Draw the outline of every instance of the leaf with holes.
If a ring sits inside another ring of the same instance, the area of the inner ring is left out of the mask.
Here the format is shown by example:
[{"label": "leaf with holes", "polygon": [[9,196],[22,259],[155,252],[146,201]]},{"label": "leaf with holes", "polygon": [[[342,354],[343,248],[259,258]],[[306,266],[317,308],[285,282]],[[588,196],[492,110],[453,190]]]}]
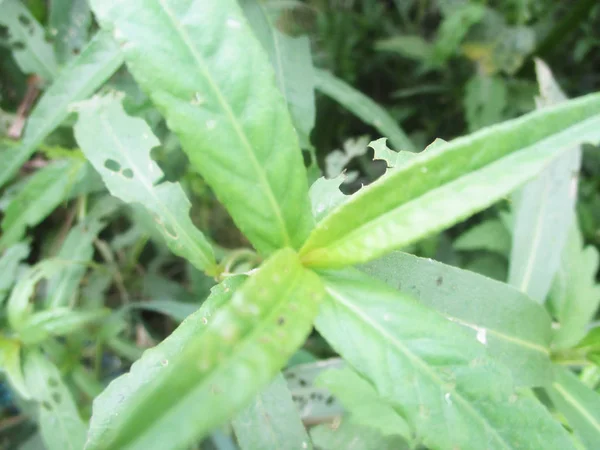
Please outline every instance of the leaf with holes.
[{"label": "leaf with holes", "polygon": [[0,23],[1,36],[6,36],[14,58],[23,72],[27,74],[37,74],[46,81],[50,81],[55,78],[58,73],[58,67],[52,47],[45,39],[45,31],[21,1],[17,0],[4,0],[0,5],[1,10]]},{"label": "leaf with holes", "polygon": [[276,450],[288,448],[293,449],[312,449],[309,438],[285,380],[279,373],[267,388],[257,394],[253,402],[233,419],[232,424],[239,444],[242,450]]},{"label": "leaf with holes", "polygon": [[59,126],[68,115],[71,103],[85,99],[103,84],[117,69],[122,63],[122,57],[119,52],[118,48],[106,34],[100,32],[92,39],[79,56],[63,69],[58,77],[54,82],[45,92],[29,116],[22,141],[18,147],[2,154],[2,165],[0,165],[0,187],[12,178],[19,169],[29,158],[48,135]]},{"label": "leaf with holes", "polygon": [[417,299],[422,303],[440,312],[450,320],[475,332],[478,340],[485,344],[489,355],[511,369],[516,386],[532,387],[550,384],[552,368],[550,359],[551,321],[545,309],[517,290],[507,285],[474,273],[430,260],[399,252],[395,252],[360,267],[364,272]]},{"label": "leaf with holes", "polygon": [[340,267],[371,260],[394,249],[401,248],[452,225],[489,206],[537,174],[562,154],[565,148],[585,142],[600,140],[600,94],[592,94],[554,107],[531,113],[520,118],[487,128],[419,154],[387,176],[383,177],[361,190],[317,225],[301,251],[302,260],[309,266],[326,268]]},{"label": "leaf with holes", "polygon": [[279,248],[288,247],[299,248],[314,225],[310,212],[306,174],[300,149],[284,100],[276,85],[273,73],[264,50],[254,36],[235,0],[135,0],[124,2],[116,0],[91,0],[91,6],[102,27],[111,31],[121,46],[130,71],[167,120],[167,124],[177,135],[194,168],[200,172],[229,211],[235,222],[258,251],[267,254]]},{"label": "leaf with holes", "polygon": [[541,449],[550,441],[559,449],[573,449],[566,431],[536,399],[515,392],[509,371],[486,357],[486,346],[477,338],[477,331],[465,329],[407,295],[354,270],[321,272],[327,295],[316,321],[317,330],[350,365],[373,384],[381,397],[403,415],[424,446],[435,448],[457,448],[479,450],[482,444],[488,449]]},{"label": "leaf with holes", "polygon": [[50,2],[49,21],[50,30],[53,37],[53,43],[56,56],[60,63],[64,63],[72,59],[78,55],[88,40],[89,33],[92,20],[91,11],[86,0],[54,0]]},{"label": "leaf with holes", "polygon": [[163,342],[143,355],[132,367],[130,372],[116,380],[95,401],[86,450],[123,450],[157,448],[163,449],[184,448],[205,435],[248,404],[254,395],[269,382],[304,341],[309,333],[323,293],[322,284],[316,275],[302,267],[296,254],[291,249],[284,249],[271,256],[258,271],[233,293],[239,284],[237,279],[229,279],[214,289],[210,297],[197,312],[191,315]]},{"label": "leaf with holes", "polygon": [[193,224],[189,216],[190,204],[180,184],[165,181],[161,182],[164,175],[160,168],[150,157],[150,150],[159,144],[151,129],[143,120],[126,115],[120,100],[115,96],[110,95],[103,97],[96,97],[88,101],[78,104],[79,118],[75,126],[76,139],[85,155],[101,175],[111,194],[128,203],[139,203],[151,212],[168,246],[174,253],[187,259],[196,267],[209,273],[214,273],[216,269],[212,248],[204,236]]}]

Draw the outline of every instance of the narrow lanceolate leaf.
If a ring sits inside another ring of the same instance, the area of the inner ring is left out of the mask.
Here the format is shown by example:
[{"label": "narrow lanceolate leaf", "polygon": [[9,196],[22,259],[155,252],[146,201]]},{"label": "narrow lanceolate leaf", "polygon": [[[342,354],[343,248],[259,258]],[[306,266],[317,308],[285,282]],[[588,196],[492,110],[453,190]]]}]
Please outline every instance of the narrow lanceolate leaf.
[{"label": "narrow lanceolate leaf", "polygon": [[312,63],[309,38],[305,36],[294,38],[281,33],[275,26],[273,14],[264,0],[242,0],[240,3],[248,21],[258,39],[265,49],[273,66],[278,87],[284,96],[302,147],[307,148],[310,144],[310,135],[315,123],[314,69]]},{"label": "narrow lanceolate leaf", "polygon": [[307,181],[297,137],[282,96],[278,90],[266,53],[254,36],[235,0],[138,0],[123,2],[116,0],[92,0],[91,5],[103,28],[110,30],[120,44],[132,74],[167,119],[167,124],[178,136],[192,164],[209,183],[231,214],[235,222],[260,252],[267,253],[283,247],[300,248],[313,226],[307,192]]},{"label": "narrow lanceolate leaf", "polygon": [[38,405],[38,422],[47,450],[82,450],[85,441],[86,428],[78,413],[77,407],[68,388],[63,382],[59,371],[56,366],[40,353],[36,351],[30,351],[26,354],[24,366],[25,379],[32,398]]},{"label": "narrow lanceolate leaf", "polygon": [[549,356],[549,347],[551,336],[551,321],[545,309],[514,288],[478,274],[407,254],[396,252],[360,267],[363,271],[438,311],[450,320],[476,332],[477,339],[486,346],[489,355],[510,369],[516,385],[529,387],[547,385],[551,380],[552,365]]},{"label": "narrow lanceolate leaf", "polygon": [[1,224],[2,232],[0,239],[0,251],[5,249],[21,240],[25,234],[27,227],[32,227],[38,224],[44,219],[58,206],[65,201],[74,185],[81,180],[85,172],[85,163],[81,160],[65,160],[52,163],[35,173],[20,192],[14,197],[7,209]]},{"label": "narrow lanceolate leaf", "polygon": [[88,40],[89,30],[92,21],[91,12],[87,0],[54,0],[50,3],[49,20],[50,34],[52,35],[55,53],[59,63],[63,64],[78,55]]},{"label": "narrow lanceolate leaf", "polygon": [[27,74],[35,74],[47,81],[51,80],[59,73],[52,46],[46,41],[44,30],[21,1],[17,0],[5,0],[1,2],[0,27],[6,30],[6,36],[14,58],[23,72]]},{"label": "narrow lanceolate leaf", "polygon": [[232,423],[238,442],[242,450],[257,450],[312,449],[312,446],[284,377],[280,373],[265,390],[259,393],[251,404],[235,417]]},{"label": "narrow lanceolate leaf", "polygon": [[19,147],[6,152],[0,166],[0,187],[10,180],[35,151],[38,145],[68,116],[70,104],[88,97],[113,74],[122,63],[122,58],[117,47],[107,35],[101,32],[97,34],[83,50],[81,54],[62,70],[59,76],[40,99],[27,121],[24,135]]},{"label": "narrow lanceolate leaf", "polygon": [[322,272],[327,296],[316,322],[317,329],[343,358],[374,385],[381,396],[405,417],[423,445],[430,448],[493,449],[540,449],[550,442],[558,448],[573,449],[568,436],[562,427],[536,399],[515,393],[509,372],[502,366],[491,361],[486,355],[486,344],[477,339],[477,331],[463,328],[412,298],[353,270]]},{"label": "narrow lanceolate leaf", "polygon": [[74,129],[77,142],[88,159],[101,175],[111,194],[128,203],[140,203],[152,213],[159,229],[169,247],[174,253],[187,259],[197,268],[212,273],[215,268],[214,254],[210,245],[204,236],[193,224],[189,216],[191,205],[179,183],[161,182],[164,175],[160,168],[150,157],[150,150],[160,144],[150,128],[142,119],[130,117],[126,114],[120,100],[114,96],[94,98],[77,106],[79,117]]},{"label": "narrow lanceolate leaf", "polygon": [[185,320],[165,341],[145,353],[132,367],[130,372],[114,381],[95,401],[86,450],[122,450],[154,448],[164,450],[185,448],[202,437],[248,404],[254,395],[270,381],[304,340],[309,333],[323,293],[322,283],[315,274],[303,268],[294,252],[287,249],[276,253],[244,284],[234,293],[236,280],[229,280],[218,286],[200,309]]},{"label": "narrow lanceolate leaf", "polygon": [[556,366],[554,372],[555,380],[548,392],[554,405],[567,419],[570,425],[578,436],[588,449],[593,449],[597,448],[600,441],[600,394],[592,390],[585,385],[572,373],[566,369]]},{"label": "narrow lanceolate leaf", "polygon": [[541,171],[566,149],[584,142],[600,140],[600,94],[593,94],[546,109],[488,128],[437,147],[416,156],[396,170],[355,194],[352,198],[319,223],[301,251],[303,262],[315,267],[339,267],[376,258],[391,250],[405,246],[454,224],[494,203]]},{"label": "narrow lanceolate leaf", "polygon": [[[545,301],[553,279],[559,267],[562,252],[570,229],[573,225],[575,204],[577,199],[577,177],[581,162],[581,149],[577,145],[560,156],[533,180],[516,193],[513,232],[513,243],[510,258],[509,283],[521,290],[540,303]],[[538,110],[566,101],[566,97],[556,83],[549,68],[540,60],[536,60],[536,67],[540,96],[537,100]]]},{"label": "narrow lanceolate leaf", "polygon": [[0,305],[3,304],[9,293],[15,281],[20,263],[24,259],[29,255],[29,248],[27,244],[23,243],[18,243],[6,249],[0,258]]},{"label": "narrow lanceolate leaf", "polygon": [[0,371],[6,375],[11,386],[17,391],[19,395],[25,399],[29,399],[30,397],[29,390],[26,385],[21,366],[21,352],[22,344],[16,339],[10,339],[0,336]]},{"label": "narrow lanceolate leaf", "polygon": [[389,139],[393,147],[400,150],[416,151],[414,145],[403,130],[399,126],[396,122],[385,110],[371,99],[329,72],[315,68],[315,85],[317,89],[341,104],[366,123],[370,124],[378,130]]}]

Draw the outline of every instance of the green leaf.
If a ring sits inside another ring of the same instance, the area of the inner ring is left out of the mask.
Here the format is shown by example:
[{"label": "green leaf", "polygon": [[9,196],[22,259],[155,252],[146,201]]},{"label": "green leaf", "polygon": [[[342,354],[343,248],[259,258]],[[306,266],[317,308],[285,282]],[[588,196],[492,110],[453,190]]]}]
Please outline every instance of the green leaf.
[{"label": "green leaf", "polygon": [[150,158],[150,150],[160,144],[150,128],[142,119],[130,117],[125,112],[120,100],[116,96],[95,97],[88,101],[78,104],[79,117],[75,127],[75,137],[83,152],[95,168],[101,175],[111,194],[128,203],[139,203],[152,213],[159,229],[169,247],[174,253],[187,259],[198,269],[213,273],[216,269],[213,251],[205,237],[193,224],[189,216],[191,205],[180,184],[171,182],[161,182],[164,176],[159,166]]},{"label": "green leaf", "polygon": [[344,359],[375,386],[379,394],[401,413],[416,433],[416,437],[425,447],[440,448],[480,449],[483,442],[487,449],[541,449],[550,441],[557,448],[572,449],[572,445],[565,431],[539,402],[530,396],[515,393],[510,375],[506,369],[490,360],[486,355],[486,346],[476,338],[477,332],[465,329],[410,297],[353,270],[321,272],[327,294],[316,322],[318,331]]},{"label": "green leaf", "polygon": [[409,450],[411,447],[401,438],[397,436],[385,436],[374,429],[356,424],[352,419],[342,418],[340,423],[331,424],[323,424],[310,429],[310,435],[315,446],[322,450],[400,450]]},{"label": "green leaf", "polygon": [[24,187],[13,199],[6,210],[1,226],[3,234],[0,238],[0,251],[5,249],[21,240],[24,236],[27,228],[35,226],[43,220],[67,198],[74,185],[83,178],[85,171],[85,163],[80,160],[65,160],[54,162],[37,171],[28,181]]},{"label": "green leaf", "polygon": [[70,60],[79,53],[88,41],[89,31],[92,20],[91,13],[87,0],[54,0],[50,2],[49,21],[50,32],[53,36],[54,50],[57,58],[60,63],[64,63]]},{"label": "green leaf", "polygon": [[471,132],[475,131],[486,126],[492,125],[501,121],[503,117],[503,113],[507,105],[507,89],[504,81],[499,77],[495,77],[482,74],[477,74],[467,83],[464,101],[465,110],[467,123]]},{"label": "green leaf", "polygon": [[489,252],[496,253],[503,256],[509,254],[511,247],[511,236],[504,223],[498,219],[490,219],[473,226],[459,236],[453,243],[454,249],[462,251],[473,251],[484,250]]},{"label": "green leaf", "polygon": [[44,94],[36,105],[27,121],[24,135],[19,147],[8,152],[3,156],[3,162],[0,168],[0,187],[12,178],[19,169],[29,158],[48,135],[59,126],[64,119],[68,116],[71,103],[87,98],[113,74],[122,63],[122,58],[117,47],[107,35],[101,32],[96,35],[84,49],[81,54],[62,70],[59,76]]},{"label": "green leaf", "polygon": [[2,305],[6,299],[17,277],[17,273],[20,264],[29,254],[29,246],[24,243],[19,243],[7,248],[0,258],[0,305]]},{"label": "green leaf", "polygon": [[396,53],[404,57],[418,61],[425,62],[431,59],[433,54],[433,46],[419,35],[399,35],[393,37],[381,40],[375,42],[375,50],[379,51]]},{"label": "green leaf", "polygon": [[585,385],[572,373],[568,370],[561,367],[556,366],[554,370],[554,375],[555,379],[548,393],[555,407],[565,416],[577,435],[586,445],[588,449],[592,449],[597,448],[600,438],[600,394],[592,390]]},{"label": "green leaf", "polygon": [[23,399],[30,399],[29,390],[25,382],[21,365],[21,344],[18,340],[10,339],[0,336],[0,371],[5,373],[11,385]]},{"label": "green leaf", "polygon": [[328,215],[334,209],[349,199],[351,197],[340,192],[340,187],[344,182],[346,178],[346,174],[340,173],[337,177],[330,179],[323,177],[318,178],[310,187],[309,194],[311,201],[313,217],[318,222]]},{"label": "green leaf", "polygon": [[485,6],[476,3],[466,2],[461,2],[452,8],[451,12],[447,14],[440,26],[433,51],[433,61],[438,64],[442,63],[452,56],[458,49],[461,42],[473,25],[477,23],[483,18],[485,10]]},{"label": "green leaf", "polygon": [[424,237],[456,223],[492,204],[535,175],[561,154],[564,148],[600,138],[600,95],[596,94],[573,100],[558,106],[529,114],[517,119],[484,129],[469,136],[457,139],[416,156],[389,175],[381,178],[360,191],[317,225],[301,252],[304,263],[314,267],[339,267],[373,259],[393,249],[404,247]]},{"label": "green leaf", "polygon": [[48,82],[57,76],[58,68],[52,47],[45,39],[45,31],[21,1],[17,0],[4,0],[0,4],[2,12],[0,16],[0,27],[6,27],[9,46],[12,50],[13,56],[22,71],[27,74],[36,74]]},{"label": "green leaf", "polygon": [[404,294],[415,298],[425,305],[438,311],[450,320],[475,332],[478,341],[485,344],[488,354],[510,369],[516,385],[529,387],[547,385],[551,380],[551,362],[549,356],[549,346],[551,335],[551,321],[545,309],[517,290],[507,285],[471,272],[426,259],[399,252],[395,252],[360,267],[363,271],[397,289]]},{"label": "green leaf", "polygon": [[128,304],[123,307],[123,310],[127,310],[138,309],[156,312],[166,315],[170,317],[177,322],[181,322],[198,309],[198,304],[186,303],[180,301],[168,300],[153,300]]},{"label": "green leaf", "polygon": [[242,0],[240,3],[248,21],[258,39],[266,51],[275,72],[277,84],[287,103],[291,117],[302,147],[306,148],[310,146],[310,135],[315,123],[314,71],[310,49],[310,40],[305,36],[294,38],[281,33],[276,27],[275,22],[274,12],[268,10],[269,6],[262,0]]},{"label": "green leaf", "polygon": [[[574,223],[574,211],[577,198],[577,176],[581,163],[581,149],[576,146],[567,150],[533,180],[516,193],[514,204],[513,241],[510,261],[508,282],[540,303],[544,303],[551,286],[552,281],[560,265],[561,255],[570,230]],[[536,60],[536,68],[541,97],[537,101],[539,110],[563,102],[567,99],[554,80],[549,68],[540,60]]]},{"label": "green leaf", "polygon": [[315,85],[317,89],[341,104],[366,123],[371,125],[381,132],[384,136],[388,137],[393,146],[399,149],[411,151],[415,150],[414,145],[403,130],[399,126],[393,118],[381,107],[368,97],[325,70],[315,69]]},{"label": "green leaf", "polygon": [[598,250],[593,246],[585,246],[576,222],[571,231],[561,257],[560,265],[550,292],[550,307],[560,326],[555,330],[552,342],[552,346],[558,349],[566,349],[574,346],[586,335],[588,323],[594,318],[600,304],[600,285],[595,282],[600,260]]},{"label": "green leaf", "polygon": [[39,415],[38,422],[45,445],[48,450],[79,450],[83,448],[86,437],[86,428],[78,413],[77,408],[66,385],[62,381],[59,371],[49,360],[36,351],[29,351],[25,356],[24,370],[26,381],[32,397],[38,404]]},{"label": "green leaf", "polygon": [[260,252],[267,253],[283,247],[300,248],[313,226],[313,219],[310,213],[306,175],[298,142],[283,97],[276,87],[273,73],[264,50],[254,36],[235,0],[135,0],[124,3],[116,0],[92,0],[91,5],[102,27],[111,31],[122,47],[130,71],[167,120],[167,124],[177,135],[194,168],[200,172],[229,211],[237,225]]},{"label": "green leaf", "polygon": [[284,378],[279,373],[270,385],[256,396],[253,402],[233,419],[232,424],[239,444],[242,450],[313,449],[311,443],[292,398],[292,396]]},{"label": "green leaf", "polygon": [[322,284],[317,276],[303,268],[292,250],[281,250],[273,255],[236,293],[231,292],[239,285],[239,279],[229,279],[212,290],[212,294],[199,310],[186,319],[164,342],[146,352],[132,367],[130,372],[110,384],[106,391],[95,400],[88,441],[86,449],[120,450],[158,448],[162,450],[184,448],[202,437],[247,405],[255,394],[268,383],[305,339],[310,331],[323,292]]}]

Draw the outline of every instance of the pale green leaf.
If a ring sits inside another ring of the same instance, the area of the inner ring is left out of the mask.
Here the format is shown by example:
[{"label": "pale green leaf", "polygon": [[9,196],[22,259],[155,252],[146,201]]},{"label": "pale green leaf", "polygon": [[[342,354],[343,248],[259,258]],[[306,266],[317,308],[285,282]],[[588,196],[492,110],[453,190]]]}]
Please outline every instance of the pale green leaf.
[{"label": "pale green leaf", "polygon": [[286,100],[291,117],[302,147],[306,148],[310,146],[310,135],[315,123],[314,70],[310,50],[310,43],[308,37],[291,37],[284,34],[276,28],[274,15],[276,11],[269,11],[269,6],[265,0],[242,0],[240,3],[249,22],[256,36],[265,49],[275,72],[276,81],[279,88]]},{"label": "pale green leaf", "polygon": [[303,268],[294,252],[288,249],[277,252],[244,284],[234,293],[231,279],[216,287],[209,298],[198,311],[190,316],[162,343],[146,352],[132,367],[130,372],[110,384],[106,391],[95,400],[86,450],[173,449],[183,448],[202,437],[247,405],[255,394],[268,383],[305,339],[310,331],[323,293],[321,282],[315,274]]},{"label": "pale green leaf", "polygon": [[548,393],[554,405],[567,419],[570,425],[575,431],[576,435],[586,444],[587,448],[591,450],[597,448],[600,441],[600,394],[590,389],[584,384],[572,373],[568,370],[564,368],[556,366],[554,370],[554,375],[555,379]]},{"label": "pale green leaf", "polygon": [[315,446],[321,450],[408,450],[412,448],[401,438],[397,436],[384,436],[375,429],[363,426],[354,422],[351,418],[343,417],[341,421],[331,424],[323,424],[310,429],[310,434],[311,438]]},{"label": "pale green leaf", "polygon": [[0,187],[12,178],[19,169],[29,158],[48,135],[61,124],[68,115],[70,104],[88,97],[112,75],[122,63],[122,58],[117,47],[105,33],[98,33],[83,50],[81,54],[62,70],[59,76],[45,92],[38,102],[28,119],[23,138],[19,147],[11,150],[2,155],[3,159],[0,168]]},{"label": "pale green leaf", "polygon": [[[577,198],[577,176],[581,163],[581,150],[577,145],[566,151],[534,179],[516,193],[514,202],[513,241],[510,261],[508,282],[540,303],[544,303],[551,286],[552,281],[560,265],[561,254],[567,240],[570,228],[574,226],[574,211]],[[549,68],[541,60],[536,60],[536,68],[540,93],[538,101],[538,109],[543,109],[567,100],[554,80]]]},{"label": "pale green leaf", "polygon": [[43,220],[68,197],[74,185],[81,180],[85,174],[85,161],[72,159],[53,162],[38,171],[31,177],[23,188],[12,200],[7,208],[1,224],[2,232],[0,239],[0,251],[15,244],[23,238],[28,227],[36,226]]},{"label": "pale green leaf", "polygon": [[178,322],[181,322],[197,310],[199,306],[196,304],[172,300],[152,300],[143,302],[129,303],[122,308],[127,311],[136,309],[156,312],[162,314],[166,315]]},{"label": "pale green leaf", "polygon": [[[333,178],[339,176],[343,171],[347,164],[353,159],[366,154],[369,146],[369,136],[361,136],[356,138],[349,138],[344,141],[343,146],[343,150],[336,149],[326,155],[325,160],[325,173],[328,178]],[[352,175],[356,176],[357,172],[352,172],[347,174],[349,181],[353,181]]]},{"label": "pale green leaf", "polygon": [[242,450],[300,450],[313,448],[285,380],[280,373],[267,387],[256,396],[251,404],[234,417],[232,424],[239,444]]},{"label": "pale green leaf", "polygon": [[381,178],[359,192],[319,223],[301,251],[303,262],[314,267],[338,267],[371,260],[391,250],[404,247],[420,239],[454,224],[489,206],[541,171],[568,147],[600,139],[600,95],[596,94],[570,101],[555,107],[534,112],[523,117],[481,130],[418,155],[389,175]]},{"label": "pale green leaf", "polygon": [[483,74],[477,74],[467,82],[464,103],[466,118],[470,132],[472,132],[484,127],[500,122],[503,118],[503,113],[507,105],[507,89],[505,83],[500,77],[496,77]]},{"label": "pale green leaf", "polygon": [[86,436],[86,428],[78,413],[77,407],[68,388],[63,382],[56,366],[40,353],[36,351],[30,351],[25,355],[24,368],[25,378],[32,397],[38,404],[38,421],[41,433],[47,450],[82,450]]},{"label": "pale green leaf", "polygon": [[310,188],[309,193],[311,201],[313,215],[316,221],[318,222],[324,218],[329,212],[346,201],[350,197],[344,194],[340,191],[340,187],[344,182],[346,178],[346,174],[340,173],[337,177],[330,179],[322,177],[317,179]]},{"label": "pale green leaf", "polygon": [[0,371],[5,373],[11,385],[23,399],[30,399],[29,390],[25,382],[21,365],[21,353],[22,345],[17,339],[10,339],[0,336]]},{"label": "pale green leaf", "polygon": [[375,50],[379,51],[396,53],[404,57],[422,62],[428,61],[432,58],[433,52],[433,46],[419,35],[398,35],[386,39],[380,40],[375,42]]},{"label": "pale green leaf", "polygon": [[17,0],[4,0],[1,4],[0,25],[7,28],[9,45],[12,49],[13,56],[22,71],[27,74],[35,74],[47,81],[54,79],[58,73],[58,68],[52,47],[45,39],[45,31],[21,1]]},{"label": "pale green leaf", "polygon": [[130,71],[167,120],[167,124],[177,135],[194,168],[200,172],[229,211],[237,225],[259,252],[268,253],[283,247],[300,248],[313,226],[313,219],[310,213],[306,175],[296,133],[293,128],[285,102],[275,83],[273,72],[263,48],[254,36],[235,0],[136,0],[124,2],[116,0],[92,0],[91,5],[102,27],[111,31],[121,46]]},{"label": "pale green leaf", "polygon": [[554,332],[552,343],[553,347],[564,349],[572,347],[578,343],[587,333],[587,325],[594,317],[600,304],[600,285],[595,282],[600,260],[598,250],[593,246],[585,246],[580,231],[575,221],[562,254],[559,267],[550,292],[550,307],[554,316],[559,321],[559,326]]},{"label": "pale green leaf", "polygon": [[380,106],[371,99],[362,93],[327,71],[319,69],[315,69],[315,85],[317,89],[341,104],[366,123],[371,125],[387,137],[395,148],[403,150],[414,151],[415,149],[414,145],[405,133],[391,116]]},{"label": "pale green leaf", "polygon": [[551,335],[551,320],[545,310],[525,295],[510,286],[471,272],[430,260],[399,252],[395,252],[360,267],[363,271],[438,311],[450,320],[475,332],[477,340],[486,346],[488,354],[510,369],[516,385],[529,387],[547,385],[551,379],[551,362],[549,356],[549,346]]},{"label": "pale green leaf", "polygon": [[91,11],[86,0],[53,0],[50,2],[49,15],[49,20],[50,34],[52,34],[55,53],[59,63],[63,64],[79,54],[84,47],[88,40],[90,26],[92,21]]},{"label": "pale green leaf", "polygon": [[459,236],[453,243],[454,249],[462,251],[472,251],[483,250],[495,253],[504,256],[509,254],[511,247],[511,236],[509,231],[501,220],[497,219],[490,219],[473,226]]},{"label": "pale green leaf", "polygon": [[530,396],[515,393],[509,371],[486,357],[486,345],[477,339],[477,332],[460,326],[410,297],[353,270],[321,272],[327,294],[316,322],[318,331],[339,354],[356,370],[374,385],[380,396],[400,412],[415,431],[417,440],[429,448],[455,448],[479,450],[482,444],[488,449],[524,449],[538,450],[551,441],[556,448],[569,449],[573,447],[566,432],[539,402]]},{"label": "pale green leaf", "polygon": [[152,213],[155,221],[168,246],[174,253],[187,259],[200,270],[214,272],[215,268],[214,254],[210,245],[204,236],[193,224],[189,216],[191,205],[179,183],[162,181],[164,175],[159,166],[150,158],[150,150],[160,143],[148,125],[141,119],[127,116],[120,101],[116,96],[95,97],[88,101],[78,104],[79,117],[75,127],[75,137],[82,150],[94,167],[101,175],[111,194],[128,203],[139,203]]},{"label": "pale green leaf", "polygon": [[29,246],[24,243],[18,243],[7,248],[0,258],[0,305],[3,304],[9,293],[15,281],[20,263],[24,259],[29,255]]}]

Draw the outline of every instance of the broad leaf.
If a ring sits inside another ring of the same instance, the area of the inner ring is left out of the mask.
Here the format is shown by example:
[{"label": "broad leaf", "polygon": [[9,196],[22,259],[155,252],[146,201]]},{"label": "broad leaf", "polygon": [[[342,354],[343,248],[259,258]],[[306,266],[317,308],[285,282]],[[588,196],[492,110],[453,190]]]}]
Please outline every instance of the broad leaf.
[{"label": "broad leaf", "polygon": [[285,35],[276,28],[274,14],[264,0],[242,0],[240,3],[249,22],[256,36],[265,49],[273,66],[278,87],[286,100],[291,117],[302,147],[307,149],[310,145],[310,135],[315,123],[314,71],[311,58],[309,38],[305,36],[296,38]]},{"label": "broad leaf", "polygon": [[586,445],[588,449],[596,449],[600,440],[600,394],[592,390],[585,385],[572,373],[564,368],[556,366],[554,372],[555,380],[548,392],[552,401],[557,409],[565,416],[577,435]]},{"label": "broad leaf", "polygon": [[27,257],[29,253],[29,248],[27,244],[23,243],[18,243],[8,248],[7,248],[0,258],[0,305],[3,304],[9,293],[17,277],[17,272],[21,261]]},{"label": "broad leaf", "polygon": [[319,278],[301,266],[297,257],[291,250],[282,250],[274,254],[236,293],[231,292],[240,284],[238,279],[229,279],[214,289],[210,297],[197,312],[188,317],[164,342],[146,352],[132,367],[130,372],[114,381],[95,401],[86,449],[120,450],[158,448],[166,450],[185,447],[204,436],[249,403],[255,393],[267,384],[302,343],[310,331],[323,291]]},{"label": "broad leaf", "polygon": [[92,21],[91,12],[87,0],[52,0],[50,3],[49,20],[50,31],[53,37],[54,50],[58,61],[63,64],[77,56],[85,46],[88,39],[90,26]]},{"label": "broad leaf", "polygon": [[233,419],[232,424],[239,444],[242,450],[252,450],[313,449],[310,441],[283,375],[278,374],[270,385],[256,396],[253,402]]},{"label": "broad leaf", "polygon": [[600,139],[600,94],[584,97],[479,131],[417,155],[388,176],[383,177],[360,191],[317,225],[301,252],[303,261],[313,267],[338,267],[371,260],[391,250],[403,247],[456,223],[492,204],[541,171],[567,148],[585,142]]},{"label": "broad leaf", "polygon": [[558,448],[573,449],[567,434],[540,403],[526,395],[522,396],[514,391],[510,375],[506,369],[490,360],[486,355],[486,344],[477,339],[478,331],[465,329],[410,297],[353,270],[322,273],[327,295],[316,322],[318,331],[343,358],[374,385],[381,396],[402,413],[424,446],[436,448],[480,449],[482,444],[488,449],[541,449],[550,441]]},{"label": "broad leaf", "polygon": [[360,267],[363,271],[436,310],[452,321],[474,331],[478,340],[486,346],[489,355],[511,369],[516,386],[540,386],[550,384],[552,367],[549,355],[549,347],[551,335],[551,320],[545,310],[525,295],[510,286],[471,272],[400,252],[396,252]]},{"label": "broad leaf", "polygon": [[[533,180],[516,193],[514,207],[513,241],[508,282],[527,294],[540,303],[544,303],[554,277],[559,268],[561,255],[571,227],[574,226],[574,211],[577,198],[577,176],[581,163],[581,149],[575,145],[559,157]],[[541,97],[537,99],[538,110],[566,101],[566,97],[555,82],[549,69],[542,61],[536,59],[536,68]]]},{"label": "broad leaf", "polygon": [[21,1],[17,0],[3,0],[0,4],[1,11],[0,20],[0,26],[5,30],[9,45],[12,49],[13,56],[22,71],[27,74],[36,74],[47,81],[51,81],[58,74],[58,68],[52,47],[45,39],[45,31]]},{"label": "broad leaf", "polygon": [[21,365],[21,353],[22,345],[17,339],[10,339],[0,336],[0,371],[4,372],[13,388],[17,391],[19,395],[25,399],[29,399],[30,397],[29,391],[24,378]]},{"label": "broad leaf", "polygon": [[275,83],[273,73],[264,50],[254,36],[235,0],[134,0],[123,3],[117,0],[92,0],[91,5],[102,27],[111,31],[121,46],[131,72],[167,120],[167,124],[177,135],[194,168],[201,173],[227,208],[238,226],[260,252],[267,253],[283,247],[300,248],[313,226],[307,192],[307,182],[301,153],[285,102]]},{"label": "broad leaf", "polygon": [[111,194],[128,203],[139,203],[152,213],[155,221],[168,246],[174,253],[187,259],[198,269],[212,273],[216,270],[213,251],[205,237],[193,224],[189,216],[191,205],[180,184],[171,182],[161,182],[164,176],[159,166],[150,158],[150,150],[160,143],[150,128],[143,120],[131,117],[126,114],[119,99],[113,96],[93,98],[78,105],[79,119],[75,126],[75,136],[83,152],[102,177]]},{"label": "broad leaf", "polygon": [[15,244],[23,238],[28,227],[34,227],[42,221],[69,196],[71,190],[76,183],[81,180],[85,174],[85,161],[73,159],[53,162],[31,176],[24,188],[15,196],[7,208],[1,224],[2,232],[0,239],[0,251]]},{"label": "broad leaf", "polygon": [[105,33],[98,33],[83,50],[81,54],[62,70],[59,76],[40,99],[27,121],[24,135],[19,147],[11,150],[2,155],[3,159],[0,168],[0,187],[10,180],[48,135],[68,116],[71,103],[87,98],[113,74],[122,63],[122,58],[117,47]]},{"label": "broad leaf", "polygon": [[29,351],[25,357],[24,370],[27,385],[33,399],[38,405],[38,422],[45,445],[48,450],[82,450],[86,435],[86,428],[78,413],[76,405],[67,386],[63,383],[59,370],[47,359],[40,353],[36,351]]},{"label": "broad leaf", "polygon": [[381,107],[368,97],[332,74],[323,70],[315,69],[315,85],[318,90],[337,101],[366,123],[370,124],[378,130],[389,139],[392,145],[399,150],[415,151],[414,145],[403,130],[399,126],[393,118]]}]

